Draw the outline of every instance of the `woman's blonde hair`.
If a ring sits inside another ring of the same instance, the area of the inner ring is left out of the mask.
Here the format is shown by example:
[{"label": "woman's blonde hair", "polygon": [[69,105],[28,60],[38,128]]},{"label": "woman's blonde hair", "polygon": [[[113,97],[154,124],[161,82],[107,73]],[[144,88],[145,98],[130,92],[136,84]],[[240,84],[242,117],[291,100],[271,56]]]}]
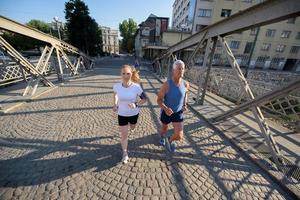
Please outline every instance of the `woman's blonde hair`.
[{"label": "woman's blonde hair", "polygon": [[138,83],[140,81],[139,72],[140,71],[138,71],[133,67],[129,65],[123,65],[121,69],[122,71],[124,68],[128,68],[130,69],[132,74],[131,78],[131,82],[132,81],[136,83]]}]

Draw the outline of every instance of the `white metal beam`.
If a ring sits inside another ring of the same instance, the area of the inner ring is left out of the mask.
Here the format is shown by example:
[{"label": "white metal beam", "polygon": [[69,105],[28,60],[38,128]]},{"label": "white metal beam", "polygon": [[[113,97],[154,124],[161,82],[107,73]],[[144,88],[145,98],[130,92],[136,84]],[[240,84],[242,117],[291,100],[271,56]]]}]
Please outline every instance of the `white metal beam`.
[{"label": "white metal beam", "polygon": [[87,58],[90,59],[89,57],[82,52],[77,48],[67,43],[52,36],[42,32],[36,29],[27,26],[7,18],[3,16],[0,16],[0,29],[7,30],[7,31],[19,34],[48,43],[52,45],[53,46],[57,46],[69,52],[75,53]]}]

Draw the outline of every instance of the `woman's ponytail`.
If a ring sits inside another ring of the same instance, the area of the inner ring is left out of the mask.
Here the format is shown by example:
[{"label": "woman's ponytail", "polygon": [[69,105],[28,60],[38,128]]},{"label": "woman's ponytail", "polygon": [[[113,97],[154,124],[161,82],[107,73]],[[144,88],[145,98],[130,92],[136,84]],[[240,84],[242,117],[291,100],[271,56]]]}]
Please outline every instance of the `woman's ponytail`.
[{"label": "woman's ponytail", "polygon": [[139,71],[138,72],[135,68],[131,67],[132,71],[132,75],[131,80],[136,83],[140,82]]}]

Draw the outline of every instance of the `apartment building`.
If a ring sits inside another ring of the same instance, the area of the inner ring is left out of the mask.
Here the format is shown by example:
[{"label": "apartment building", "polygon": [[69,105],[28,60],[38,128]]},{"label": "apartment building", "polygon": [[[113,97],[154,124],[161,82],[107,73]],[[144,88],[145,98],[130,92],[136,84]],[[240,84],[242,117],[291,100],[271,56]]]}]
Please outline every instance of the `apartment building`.
[{"label": "apartment building", "polygon": [[[299,17],[264,26],[237,34],[227,36],[227,41],[241,66],[248,66],[253,68],[257,68],[292,71],[300,71],[300,19]],[[262,0],[175,0],[173,4],[172,23],[172,28],[180,30],[189,29],[194,34],[209,25],[215,23],[228,17],[235,13],[239,12],[254,5],[262,2]],[[215,64],[224,64],[224,59],[222,57],[222,50],[219,44],[217,48],[214,61]]]},{"label": "apartment building", "polygon": [[106,53],[115,54],[119,54],[119,45],[118,34],[118,30],[115,30],[109,27],[103,26],[98,27],[100,28],[102,32],[103,48],[103,52]]}]

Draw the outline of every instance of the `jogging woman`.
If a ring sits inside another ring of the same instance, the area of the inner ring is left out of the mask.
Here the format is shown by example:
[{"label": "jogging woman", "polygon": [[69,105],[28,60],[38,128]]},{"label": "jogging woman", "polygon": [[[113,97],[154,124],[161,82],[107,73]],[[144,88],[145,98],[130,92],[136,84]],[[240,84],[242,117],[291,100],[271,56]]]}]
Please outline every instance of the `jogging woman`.
[{"label": "jogging woman", "polygon": [[129,159],[128,154],[128,135],[129,129],[134,130],[136,126],[138,119],[140,109],[139,106],[146,102],[146,97],[141,87],[138,83],[140,80],[138,71],[134,68],[128,65],[122,65],[121,71],[122,81],[118,83],[114,84],[113,89],[114,92],[113,97],[113,111],[118,113],[118,121],[120,132],[120,141],[123,153],[122,158],[122,163],[127,163]]}]

